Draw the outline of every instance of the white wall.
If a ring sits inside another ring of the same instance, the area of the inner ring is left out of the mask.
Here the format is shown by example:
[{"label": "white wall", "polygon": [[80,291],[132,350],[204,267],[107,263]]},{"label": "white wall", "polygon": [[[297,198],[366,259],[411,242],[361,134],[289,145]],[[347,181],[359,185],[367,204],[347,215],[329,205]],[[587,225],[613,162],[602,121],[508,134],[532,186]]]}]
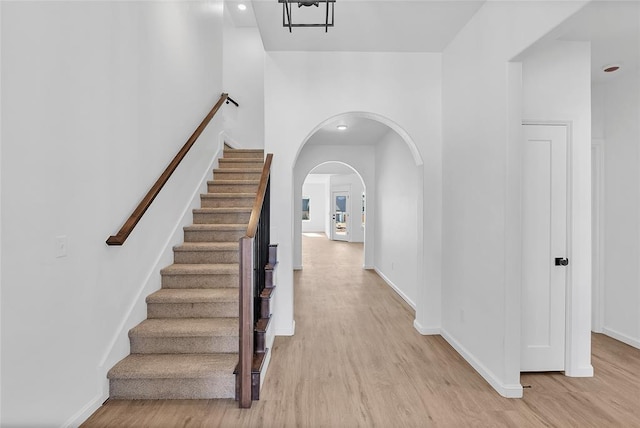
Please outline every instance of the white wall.
[{"label": "white wall", "polygon": [[501,395],[512,397],[522,396],[522,389],[519,381],[520,353],[520,249],[519,196],[520,158],[518,146],[521,135],[522,108],[520,66],[508,62],[585,4],[577,2],[486,2],[443,52],[443,179],[442,334]]},{"label": "white wall", "polygon": [[[337,175],[332,175],[330,179],[330,184],[331,192],[340,191],[348,191],[350,195],[348,211],[350,215],[349,233],[348,242],[364,242],[365,238],[365,228],[362,224],[361,218],[362,210],[362,194],[365,189],[362,181],[357,174],[339,174]],[[331,195],[329,210],[333,210],[333,200]]]},{"label": "white wall", "polygon": [[605,104],[606,84],[600,83],[593,83],[591,88],[592,112],[592,139],[596,139],[600,140],[604,139],[605,133]]},{"label": "white wall", "polygon": [[589,42],[576,42],[558,41],[545,45],[526,56],[522,63],[523,86],[523,117],[524,121],[565,122],[570,123],[570,134],[569,151],[570,167],[568,200],[570,221],[568,255],[569,259],[567,289],[567,375],[592,375],[591,360],[591,93],[591,59]]},{"label": "white wall", "polygon": [[[295,198],[291,173],[302,144],[323,122],[346,112],[362,112],[373,113],[387,120],[389,125],[415,144],[412,153],[417,164],[424,165],[424,191],[422,197],[429,209],[424,211],[423,228],[419,233],[423,240],[418,257],[424,267],[425,276],[419,280],[422,293],[417,303],[416,321],[423,331],[437,331],[440,325],[439,305],[426,297],[440,290],[441,216],[441,54],[325,52],[310,53],[294,52],[268,52],[265,61],[265,148],[274,154],[272,188],[279,190],[272,193],[272,236],[277,237],[282,252],[279,291],[276,297],[275,324],[280,332],[293,333],[293,288],[292,265],[294,261],[292,207]],[[368,194],[370,185],[365,180]]]},{"label": "white wall", "polygon": [[327,189],[329,185],[329,175],[309,175],[304,182],[302,189],[302,197],[309,197],[309,220],[302,220],[302,232],[307,232],[326,233],[325,226],[329,211],[327,207]]},{"label": "white wall", "polygon": [[[218,134],[222,129],[220,117],[214,120],[146,214],[123,247],[108,247],[104,240],[118,228],[222,93],[222,7],[220,2],[67,2],[2,2],[2,139],[1,192],[2,197],[1,252],[2,426],[46,426],[77,425],[107,398],[106,370],[130,351],[126,331],[147,315],[143,297],[160,286],[159,268],[171,262],[171,245],[181,239],[181,219],[202,179],[208,174],[218,146]],[[55,236],[68,236],[68,257],[55,258]]]},{"label": "white wall", "polygon": [[595,122],[601,124],[601,136],[604,140],[604,244],[603,325],[603,332],[630,345],[640,348],[640,274],[639,269],[640,245],[640,77],[636,69],[626,71],[606,82],[597,85],[598,98],[594,99],[594,112],[597,118]]},{"label": "white wall", "polygon": [[416,232],[418,223],[417,211],[420,189],[418,185],[419,171],[411,161],[411,155],[405,144],[395,132],[389,132],[376,145],[376,215],[371,226],[375,227],[375,269],[414,309],[418,291],[418,241]]},{"label": "white wall", "polygon": [[224,120],[225,136],[228,142],[235,147],[252,148],[264,148],[264,50],[258,27],[244,27],[235,25],[230,15],[229,7],[235,7],[236,2],[230,2],[225,6],[224,19],[223,82],[225,91],[240,105],[236,108],[228,108],[224,110]]}]

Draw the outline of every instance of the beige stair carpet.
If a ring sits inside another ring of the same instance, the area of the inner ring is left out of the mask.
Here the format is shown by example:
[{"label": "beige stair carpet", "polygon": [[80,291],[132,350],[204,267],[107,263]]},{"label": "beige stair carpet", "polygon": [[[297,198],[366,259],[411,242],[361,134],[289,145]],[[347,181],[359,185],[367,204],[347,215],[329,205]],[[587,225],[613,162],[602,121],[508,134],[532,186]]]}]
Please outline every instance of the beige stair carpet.
[{"label": "beige stair carpet", "polygon": [[161,270],[162,288],[147,297],[147,318],[129,331],[131,354],[119,362],[109,371],[110,397],[117,399],[196,399],[233,398],[235,394],[235,378],[233,371],[238,361],[239,240],[245,233],[258,186],[265,155],[262,150],[240,150],[226,149],[218,167],[213,172],[213,180],[208,182],[208,193],[201,195],[201,207],[193,210],[193,224],[184,228],[184,243],[174,247],[174,263]]}]

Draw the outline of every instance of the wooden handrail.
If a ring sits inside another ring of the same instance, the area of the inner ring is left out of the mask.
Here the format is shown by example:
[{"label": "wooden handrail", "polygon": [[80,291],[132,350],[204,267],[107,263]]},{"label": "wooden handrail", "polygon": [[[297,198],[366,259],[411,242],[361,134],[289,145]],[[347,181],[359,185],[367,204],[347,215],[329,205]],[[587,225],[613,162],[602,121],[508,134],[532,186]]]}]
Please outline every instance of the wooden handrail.
[{"label": "wooden handrail", "polygon": [[125,241],[133,230],[142,217],[180,163],[222,105],[228,98],[228,93],[223,93],[218,101],[196,129],[187,141],[147,193],[130,216],[125,222],[116,235],[111,236],[106,240],[107,245],[123,245]]},{"label": "wooden handrail", "polygon": [[258,226],[259,218],[262,207],[269,178],[273,154],[267,154],[263,168],[261,177],[257,192],[256,198],[253,205],[246,233],[246,237],[252,238],[255,236]]}]

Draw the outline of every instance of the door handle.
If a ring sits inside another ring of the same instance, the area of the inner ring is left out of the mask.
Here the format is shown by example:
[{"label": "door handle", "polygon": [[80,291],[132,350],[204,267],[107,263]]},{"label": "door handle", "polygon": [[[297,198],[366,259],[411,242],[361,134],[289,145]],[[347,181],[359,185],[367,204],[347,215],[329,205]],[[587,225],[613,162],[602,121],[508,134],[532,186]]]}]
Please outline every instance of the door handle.
[{"label": "door handle", "polygon": [[568,258],[555,258],[555,266],[566,266],[570,263],[569,262]]}]

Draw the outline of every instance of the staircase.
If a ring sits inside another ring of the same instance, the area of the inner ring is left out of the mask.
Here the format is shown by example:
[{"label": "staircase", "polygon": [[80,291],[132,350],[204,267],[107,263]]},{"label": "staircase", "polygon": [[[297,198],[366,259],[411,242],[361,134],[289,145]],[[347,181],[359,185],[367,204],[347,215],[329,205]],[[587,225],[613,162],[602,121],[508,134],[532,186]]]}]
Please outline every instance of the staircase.
[{"label": "staircase", "polygon": [[238,362],[239,334],[239,239],[245,235],[262,170],[264,154],[262,150],[242,150],[225,148],[223,158],[219,159],[219,168],[213,171],[213,181],[208,181],[208,193],[201,195],[201,207],[193,211],[193,225],[184,228],[184,244],[174,247],[174,264],[161,270],[162,283],[161,289],[147,297],[147,318],[129,331],[131,353],[112,368],[107,376],[110,381],[110,399],[193,399],[234,398],[236,394],[236,382],[234,370]]}]

